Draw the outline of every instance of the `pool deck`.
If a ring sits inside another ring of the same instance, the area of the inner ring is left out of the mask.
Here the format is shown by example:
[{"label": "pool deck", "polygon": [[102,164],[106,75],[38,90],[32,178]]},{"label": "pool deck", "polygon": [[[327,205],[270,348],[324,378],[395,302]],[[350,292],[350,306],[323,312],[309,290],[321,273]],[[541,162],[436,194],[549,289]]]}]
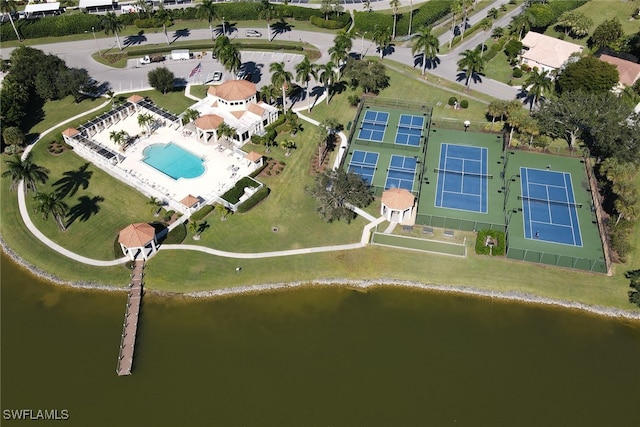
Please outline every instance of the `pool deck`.
[{"label": "pool deck", "polygon": [[[137,124],[137,115],[133,114],[92,137],[102,144],[115,150],[121,150],[109,139],[109,134],[113,131],[125,130],[131,136],[141,135],[137,141],[128,147],[124,153],[125,159],[116,166],[130,176],[132,185],[143,184],[157,190],[166,197],[178,202],[190,194],[194,196],[209,199],[212,194],[221,194],[232,187],[238,179],[251,173],[257,167],[227,145],[221,145],[211,142],[205,143],[197,139],[194,134],[188,134],[170,127],[161,127],[157,129],[149,136],[142,136],[143,129]],[[172,142],[204,160],[205,172],[199,177],[187,179],[183,178],[175,180],[143,162],[145,148],[153,144],[166,144]]]}]

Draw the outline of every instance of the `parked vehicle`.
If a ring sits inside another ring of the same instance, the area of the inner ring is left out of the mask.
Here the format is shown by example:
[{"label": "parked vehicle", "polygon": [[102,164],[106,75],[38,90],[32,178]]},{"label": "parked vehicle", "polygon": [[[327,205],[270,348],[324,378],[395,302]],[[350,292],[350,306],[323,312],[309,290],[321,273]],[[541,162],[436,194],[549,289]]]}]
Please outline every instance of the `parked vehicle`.
[{"label": "parked vehicle", "polygon": [[245,36],[248,37],[262,37],[262,33],[256,30],[246,30],[245,32]]},{"label": "parked vehicle", "polygon": [[214,82],[219,82],[221,81],[223,76],[222,72],[218,71],[217,71],[213,73],[212,80]]},{"label": "parked vehicle", "polygon": [[147,55],[142,58],[139,59],[140,64],[148,64],[158,62],[162,62],[166,59],[165,58],[164,56],[160,54],[155,54],[157,55]]},{"label": "parked vehicle", "polygon": [[188,49],[179,49],[175,50],[171,50],[171,59],[175,61],[176,60],[186,60],[191,58],[191,54]]}]

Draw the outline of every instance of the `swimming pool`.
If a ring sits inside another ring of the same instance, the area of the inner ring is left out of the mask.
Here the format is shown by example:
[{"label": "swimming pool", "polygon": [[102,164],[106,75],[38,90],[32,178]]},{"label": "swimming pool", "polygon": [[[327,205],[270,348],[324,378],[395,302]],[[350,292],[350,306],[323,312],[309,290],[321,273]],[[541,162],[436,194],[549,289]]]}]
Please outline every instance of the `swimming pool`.
[{"label": "swimming pool", "polygon": [[144,157],[142,161],[175,180],[182,178],[195,178],[203,174],[205,170],[202,159],[188,151],[173,143],[167,144],[153,144],[145,148],[143,152]]}]

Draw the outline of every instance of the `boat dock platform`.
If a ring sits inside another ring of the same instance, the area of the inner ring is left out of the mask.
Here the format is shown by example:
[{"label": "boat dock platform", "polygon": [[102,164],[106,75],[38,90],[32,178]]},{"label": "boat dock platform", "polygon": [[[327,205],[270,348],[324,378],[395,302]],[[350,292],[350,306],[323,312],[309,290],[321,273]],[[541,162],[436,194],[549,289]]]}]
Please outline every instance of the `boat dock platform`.
[{"label": "boat dock platform", "polygon": [[132,370],[136,337],[141,303],[143,291],[144,261],[135,261],[131,275],[131,281],[129,289],[120,347],[116,371],[119,376],[130,375]]}]

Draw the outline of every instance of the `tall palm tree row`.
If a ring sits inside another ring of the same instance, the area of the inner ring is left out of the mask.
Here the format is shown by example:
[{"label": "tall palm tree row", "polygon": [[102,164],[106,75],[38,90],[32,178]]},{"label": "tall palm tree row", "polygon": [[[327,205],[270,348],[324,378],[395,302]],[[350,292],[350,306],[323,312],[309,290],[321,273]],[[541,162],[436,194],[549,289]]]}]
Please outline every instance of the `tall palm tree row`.
[{"label": "tall palm tree row", "polygon": [[396,36],[397,19],[398,11],[398,10],[400,6],[400,1],[398,0],[390,0],[389,4],[392,10],[394,21],[393,25],[392,40],[395,40]]},{"label": "tall palm tree row", "polygon": [[147,134],[150,135],[152,132],[151,126],[153,125],[156,120],[154,116],[150,113],[143,113],[138,115],[137,120],[138,125],[146,129]]},{"label": "tall palm tree row", "polygon": [[51,214],[60,231],[65,231],[66,227],[64,220],[69,210],[68,206],[62,199],[58,193],[54,192],[47,193],[41,192],[37,192],[34,196],[34,200],[38,203],[35,207],[35,211],[42,214],[42,219],[47,220]]},{"label": "tall palm tree row", "polygon": [[451,37],[449,41],[449,49],[451,49],[452,43],[455,36],[455,28],[457,20],[457,17],[461,14],[462,10],[461,2],[457,1],[452,4],[450,8],[450,12],[452,16],[451,21]]},{"label": "tall palm tree row", "polygon": [[215,40],[212,52],[218,59],[225,69],[227,71],[234,73],[240,68],[242,62],[240,53],[236,45],[232,44],[227,36],[224,35],[219,37]]},{"label": "tall palm tree row", "polygon": [[18,41],[22,40],[18,32],[14,22],[12,14],[17,11],[17,5],[15,0],[0,0],[0,12],[3,14],[8,14],[10,22],[16,35]]},{"label": "tall palm tree row", "polygon": [[310,61],[306,55],[301,62],[295,66],[296,76],[296,81],[300,83],[304,83],[306,87],[306,98],[308,105],[307,111],[310,111],[311,107],[309,87],[309,83],[312,78],[317,79],[317,75],[316,68]]},{"label": "tall palm tree row", "polygon": [[119,50],[122,50],[122,46],[120,42],[119,36],[119,32],[123,30],[125,26],[120,19],[120,17],[113,12],[107,12],[104,16],[102,22],[106,35],[112,33],[115,35],[117,43]]},{"label": "tall palm tree row", "polygon": [[7,170],[2,173],[2,177],[11,176],[11,190],[16,190],[20,181],[24,180],[25,185],[24,188],[25,194],[28,190],[37,191],[37,183],[39,182],[44,184],[48,179],[49,170],[32,162],[32,154],[30,151],[23,160],[18,154],[11,159],[4,161],[7,165]]},{"label": "tall palm tree row", "polygon": [[421,27],[413,37],[414,42],[412,48],[412,54],[415,54],[420,51],[423,53],[422,68],[422,75],[425,75],[427,62],[435,59],[439,51],[439,42],[438,38],[431,34],[431,28],[427,27]]},{"label": "tall palm tree row", "polygon": [[352,33],[342,30],[335,35],[334,41],[334,45],[327,51],[330,55],[331,61],[339,65],[346,59],[353,46],[353,40],[354,36]]},{"label": "tall palm tree row", "polygon": [[203,0],[201,4],[197,6],[197,17],[205,19],[208,21],[212,41],[214,38],[213,25],[213,21],[221,18],[220,17],[217,7],[212,0]]},{"label": "tall palm tree row", "polygon": [[283,111],[285,114],[287,110],[286,101],[286,90],[292,81],[293,77],[292,73],[286,70],[284,62],[278,63],[271,63],[269,69],[272,74],[271,80],[273,85],[277,87],[281,87],[282,91],[282,97]]},{"label": "tall palm tree row", "polygon": [[472,77],[482,72],[484,68],[485,62],[480,53],[478,49],[470,50],[468,49],[461,53],[461,59],[457,62],[458,70],[464,70],[465,74],[466,84],[467,90],[469,90]]},{"label": "tall palm tree row", "polygon": [[168,37],[167,26],[171,25],[173,21],[172,14],[170,10],[164,8],[163,4],[161,2],[159,9],[156,11],[155,16],[156,18],[162,25],[167,45],[171,45]]},{"label": "tall palm tree row", "polygon": [[318,78],[321,84],[323,84],[325,89],[326,101],[327,105],[329,102],[329,89],[336,79],[335,64],[329,61],[325,64],[318,67]]}]

